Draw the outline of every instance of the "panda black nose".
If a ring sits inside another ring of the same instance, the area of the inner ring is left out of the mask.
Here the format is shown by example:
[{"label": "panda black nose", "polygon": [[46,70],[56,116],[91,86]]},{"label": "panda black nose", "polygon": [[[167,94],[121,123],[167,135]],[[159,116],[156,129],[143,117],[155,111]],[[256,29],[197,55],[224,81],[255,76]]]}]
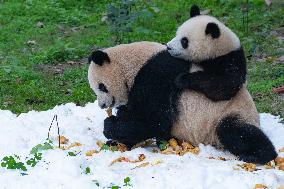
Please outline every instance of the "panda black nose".
[{"label": "panda black nose", "polygon": [[99,106],[103,109],[106,108],[106,104],[105,103]]},{"label": "panda black nose", "polygon": [[171,47],[167,46],[167,50],[171,50]]}]

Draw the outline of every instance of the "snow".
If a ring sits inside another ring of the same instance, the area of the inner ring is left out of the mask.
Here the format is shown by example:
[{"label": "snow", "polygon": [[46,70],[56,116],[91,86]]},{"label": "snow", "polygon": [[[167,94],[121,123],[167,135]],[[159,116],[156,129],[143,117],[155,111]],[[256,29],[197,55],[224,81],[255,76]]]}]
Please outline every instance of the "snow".
[{"label": "snow", "polygon": [[[271,188],[276,188],[284,184],[284,171],[273,169],[266,169],[262,166],[258,166],[259,171],[249,172],[242,170],[235,170],[236,165],[242,163],[229,153],[218,150],[211,146],[205,146],[200,143],[200,155],[195,155],[189,153],[183,156],[167,155],[152,152],[153,147],[139,148],[124,153],[120,152],[102,151],[90,157],[84,155],[86,151],[94,149],[99,150],[99,148],[96,144],[97,141],[107,141],[103,134],[103,121],[106,116],[105,111],[101,110],[96,102],[87,104],[84,108],[71,103],[58,106],[50,110],[41,112],[31,111],[18,116],[6,110],[0,110],[0,160],[6,156],[16,154],[21,157],[21,161],[25,162],[25,157],[28,157],[31,149],[38,144],[43,143],[47,137],[48,129],[54,115],[57,114],[60,128],[60,134],[68,138],[71,142],[80,142],[83,146],[71,148],[70,150],[63,150],[56,148],[52,150],[44,151],[42,155],[43,159],[33,168],[28,166],[27,175],[22,176],[23,171],[17,170],[10,170],[0,167],[0,189],[16,189],[20,188],[29,189],[72,189],[111,188],[112,184],[125,188],[146,189],[144,188],[167,189],[177,188],[182,189],[251,189],[257,184],[263,184]],[[280,123],[281,119],[266,113],[261,113],[260,116],[262,129],[269,137],[273,142],[277,150],[284,147],[284,125]],[[111,161],[121,156],[127,157],[130,159],[137,159],[139,154],[145,154],[146,158],[143,162],[137,163],[117,163],[110,166]],[[136,166],[144,162],[153,162],[157,160],[162,160],[163,162],[159,164],[140,168],[132,169]],[[52,140],[56,142],[57,132],[55,124],[51,131]],[[228,161],[223,161],[215,159],[209,159],[210,156],[219,157],[225,157]],[[123,186],[125,177],[129,177],[131,186]],[[84,172],[87,166],[91,168],[91,174],[85,174]],[[70,151],[80,154],[76,156],[67,156]],[[278,153],[283,157],[284,153]],[[95,185],[98,181],[99,186]]]}]

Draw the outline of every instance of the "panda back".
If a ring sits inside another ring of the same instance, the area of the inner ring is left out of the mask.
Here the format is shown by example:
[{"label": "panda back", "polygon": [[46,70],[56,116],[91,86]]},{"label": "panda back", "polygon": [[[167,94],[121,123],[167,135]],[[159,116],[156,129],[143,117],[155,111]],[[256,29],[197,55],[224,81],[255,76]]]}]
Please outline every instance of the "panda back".
[{"label": "panda back", "polygon": [[172,123],[177,113],[177,104],[181,91],[175,87],[174,82],[175,78],[180,74],[189,71],[190,66],[189,62],[173,57],[166,51],[162,51],[151,58],[146,63],[139,71],[135,78],[134,83],[130,90],[129,94],[128,107],[131,112],[132,116],[139,119],[146,120],[151,124],[161,124],[171,126]]}]

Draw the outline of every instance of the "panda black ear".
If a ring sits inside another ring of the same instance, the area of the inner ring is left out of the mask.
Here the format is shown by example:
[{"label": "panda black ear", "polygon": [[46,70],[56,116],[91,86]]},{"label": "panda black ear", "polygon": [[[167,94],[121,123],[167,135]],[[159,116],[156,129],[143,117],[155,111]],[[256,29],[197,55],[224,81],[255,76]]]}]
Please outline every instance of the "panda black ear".
[{"label": "panda black ear", "polygon": [[190,18],[200,15],[200,10],[198,6],[194,4],[194,6],[193,4],[190,10]]},{"label": "panda black ear", "polygon": [[207,24],[205,32],[207,36],[209,33],[212,37],[213,38],[219,38],[220,36],[220,30],[217,24],[215,23],[210,22],[210,23]]},{"label": "panda black ear", "polygon": [[104,62],[108,62],[109,64],[110,60],[110,59],[107,53],[100,50],[95,50],[97,51],[92,52],[91,56],[88,58],[88,62],[90,63],[93,62],[98,65],[102,66]]}]

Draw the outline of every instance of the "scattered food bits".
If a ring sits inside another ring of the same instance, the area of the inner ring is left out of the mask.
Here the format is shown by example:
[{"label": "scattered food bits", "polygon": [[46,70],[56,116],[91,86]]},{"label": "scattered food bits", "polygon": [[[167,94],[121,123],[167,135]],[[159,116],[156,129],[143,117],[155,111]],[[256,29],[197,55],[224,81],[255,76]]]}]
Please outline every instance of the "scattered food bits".
[{"label": "scattered food bits", "polygon": [[251,172],[256,171],[256,164],[250,163],[246,163],[242,164],[238,164],[238,166],[245,170],[246,171],[247,171]]},{"label": "scattered food bits", "polygon": [[109,117],[113,115],[112,113],[112,109],[110,108],[109,107],[106,111],[108,116]]},{"label": "scattered food bits", "polygon": [[162,151],[161,150],[161,154],[169,155],[172,154],[177,154],[170,148],[168,148],[166,149]]},{"label": "scattered food bits", "polygon": [[143,154],[139,154],[139,158],[138,156],[139,161],[142,161],[147,157]]},{"label": "scattered food bits", "polygon": [[[223,157],[218,157],[217,160],[226,161],[227,161],[227,159]],[[211,156],[209,157],[207,158],[209,159],[217,159],[215,157]]]},{"label": "scattered food bits", "polygon": [[123,152],[127,151],[128,149],[126,145],[121,143],[118,143],[117,146],[117,150]]},{"label": "scattered food bits", "polygon": [[85,155],[87,156],[91,156],[96,153],[98,153],[98,151],[96,150],[90,150],[86,152]]},{"label": "scattered food bits", "polygon": [[278,165],[283,164],[284,162],[284,157],[278,157],[275,159],[275,163]]},{"label": "scattered food bits", "polygon": [[150,139],[148,140],[147,140],[143,142],[139,143],[135,145],[130,149],[132,149],[140,147],[148,147],[154,144],[156,142],[154,140]]},{"label": "scattered food bits", "polygon": [[187,142],[182,142],[181,146],[182,146],[183,149],[194,149],[194,146],[191,144]]},{"label": "scattered food bits", "polygon": [[158,149],[154,148],[152,150],[153,153],[158,153],[159,152]]},{"label": "scattered food bits", "polygon": [[284,152],[284,147],[283,147],[278,151],[280,152]]},{"label": "scattered food bits", "polygon": [[145,167],[150,165],[153,166],[163,163],[163,160],[161,159],[155,159],[154,161],[150,163],[151,162],[146,162],[139,165],[131,169],[132,170],[138,168],[140,168]]},{"label": "scattered food bits", "polygon": [[218,157],[218,160],[225,161],[226,161],[226,158],[222,157]]},{"label": "scattered food bits", "polygon": [[60,144],[67,144],[69,140],[70,139],[65,138],[67,137],[61,136],[59,138],[58,136],[58,141],[59,139]]},{"label": "scattered food bits", "polygon": [[177,141],[175,141],[177,140],[173,138],[169,140],[169,145],[174,148],[178,147],[179,146]]},{"label": "scattered food bits", "polygon": [[120,157],[112,161],[110,165],[108,166],[110,166],[116,163],[121,162],[130,162],[130,160],[128,158],[124,157]]},{"label": "scattered food bits", "polygon": [[146,156],[143,154],[139,154],[138,159],[139,160],[130,160],[129,158],[125,157],[120,157],[116,159],[111,162],[110,166],[114,164],[114,163],[123,162],[127,162],[132,163],[143,162],[141,161],[145,160]]},{"label": "scattered food bits", "polygon": [[78,147],[83,145],[82,144],[78,142],[75,142],[70,145],[68,146],[61,146],[60,149],[64,150],[68,150],[74,147]]},{"label": "scattered food bits", "polygon": [[280,186],[275,189],[284,189],[284,186]]},{"label": "scattered food bits", "polygon": [[161,159],[157,159],[152,162],[151,163],[152,166],[157,165],[163,163],[163,160]]},{"label": "scattered food bits", "polygon": [[264,166],[269,168],[272,167],[270,168],[275,168],[276,166],[276,164],[274,160],[273,160],[269,162]]},{"label": "scattered food bits", "polygon": [[191,144],[187,142],[182,142],[180,147],[178,143],[175,139],[171,139],[169,142],[169,146],[166,147],[166,149],[161,151],[162,154],[167,154],[165,155],[174,154],[181,156],[189,152],[198,155],[200,151],[199,147],[195,147]]},{"label": "scattered food bits", "polygon": [[268,187],[262,184],[256,184],[254,188],[252,189],[267,189]]},{"label": "scattered food bits", "polygon": [[103,148],[101,147],[104,146],[104,143],[100,141],[97,141],[96,143],[99,148]]},{"label": "scattered food bits", "polygon": [[275,168],[267,164],[263,166],[266,168],[264,169],[272,169]]},{"label": "scattered food bits", "polygon": [[264,166],[266,169],[278,168],[280,170],[284,171],[284,157],[277,157],[276,159],[271,161]]},{"label": "scattered food bits", "polygon": [[143,163],[131,169],[132,170],[138,168],[146,167],[147,166],[151,164],[148,162],[144,162],[146,163]]},{"label": "scattered food bits", "polygon": [[187,152],[190,152],[197,155],[200,153],[200,148],[198,147],[193,148],[195,149],[191,149]]}]

